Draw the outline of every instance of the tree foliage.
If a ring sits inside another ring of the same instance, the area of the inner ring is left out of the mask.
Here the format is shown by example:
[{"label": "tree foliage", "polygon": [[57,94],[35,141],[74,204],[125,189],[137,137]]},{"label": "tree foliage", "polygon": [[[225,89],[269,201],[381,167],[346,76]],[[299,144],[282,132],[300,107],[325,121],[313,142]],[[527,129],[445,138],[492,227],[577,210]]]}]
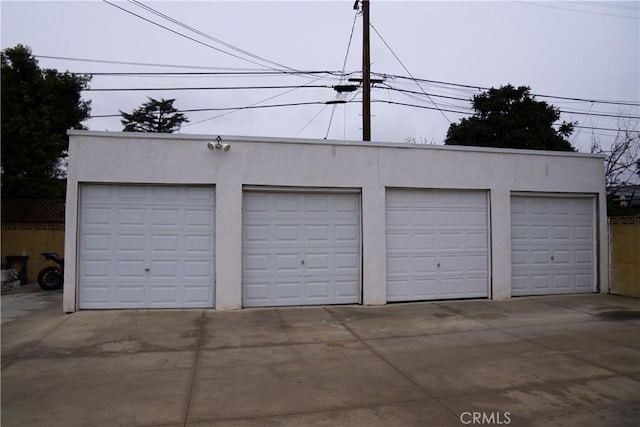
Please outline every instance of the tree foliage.
[{"label": "tree foliage", "polygon": [[89,86],[90,76],[78,75],[68,72],[61,73],[54,69],[41,69],[28,46],[20,45],[1,51],[1,107],[2,115],[1,136],[2,194],[3,198],[50,198],[61,197],[59,177],[65,173],[59,166],[66,156],[68,145],[67,129],[84,129],[82,123],[90,114],[90,101],[81,100],[81,91]]},{"label": "tree foliage", "polygon": [[545,102],[536,100],[531,96],[529,87],[523,86],[516,88],[511,85],[507,85],[497,89],[493,88],[481,94],[473,96],[472,105],[475,111],[474,115],[468,118],[464,118],[458,123],[451,124],[448,130],[445,145],[459,145],[525,149],[567,151],[576,151],[567,139],[574,130],[574,123],[562,122],[557,130],[552,125],[559,120],[560,116],[559,110]]},{"label": "tree foliage", "polygon": [[136,132],[149,132],[172,133],[180,129],[181,125],[189,120],[173,106],[175,99],[163,99],[157,100],[152,98],[148,98],[148,102],[145,103],[130,114],[120,111],[122,117],[121,122],[124,127],[123,131]]},{"label": "tree foliage", "polygon": [[632,129],[632,127],[619,124],[619,129],[615,139],[608,149],[604,149],[600,141],[595,137],[592,138],[591,152],[605,155],[605,175],[606,187],[608,191],[615,191],[626,186],[633,185],[637,185],[640,180],[640,132]]}]

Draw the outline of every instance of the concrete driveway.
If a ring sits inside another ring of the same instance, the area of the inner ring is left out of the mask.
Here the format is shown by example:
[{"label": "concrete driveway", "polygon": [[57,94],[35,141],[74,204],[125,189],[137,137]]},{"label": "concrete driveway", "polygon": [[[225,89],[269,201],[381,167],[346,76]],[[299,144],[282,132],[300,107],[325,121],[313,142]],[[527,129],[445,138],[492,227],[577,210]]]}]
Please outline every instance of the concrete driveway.
[{"label": "concrete driveway", "polygon": [[[640,422],[640,300],[608,295],[581,295],[511,299],[507,301],[464,301],[399,304],[378,307],[340,306],[243,310],[239,311],[185,310],[86,311],[68,315],[61,313],[61,294],[41,291],[29,302],[18,294],[2,295],[3,315],[13,316],[2,323],[2,426],[348,426],[444,426],[491,425],[538,426],[638,426]],[[10,310],[21,303],[22,310]]]}]

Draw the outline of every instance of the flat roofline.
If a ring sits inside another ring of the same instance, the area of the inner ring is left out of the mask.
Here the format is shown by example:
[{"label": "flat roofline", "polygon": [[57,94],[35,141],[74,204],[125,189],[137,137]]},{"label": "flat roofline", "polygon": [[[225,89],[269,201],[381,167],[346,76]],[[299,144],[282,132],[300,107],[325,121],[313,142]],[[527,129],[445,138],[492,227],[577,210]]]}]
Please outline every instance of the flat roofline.
[{"label": "flat roofline", "polygon": [[607,156],[601,154],[559,151],[512,149],[488,147],[443,145],[433,144],[415,144],[373,141],[371,142],[296,138],[264,137],[228,135],[220,135],[167,133],[122,132],[79,130],[71,129],[66,132],[71,137],[77,136],[82,137],[117,138],[140,139],[182,140],[213,141],[219,136],[225,142],[268,143],[291,144],[327,145],[350,146],[373,148],[419,149],[426,150],[440,150],[466,152],[529,155],[564,157],[576,157],[599,158],[603,159]]}]

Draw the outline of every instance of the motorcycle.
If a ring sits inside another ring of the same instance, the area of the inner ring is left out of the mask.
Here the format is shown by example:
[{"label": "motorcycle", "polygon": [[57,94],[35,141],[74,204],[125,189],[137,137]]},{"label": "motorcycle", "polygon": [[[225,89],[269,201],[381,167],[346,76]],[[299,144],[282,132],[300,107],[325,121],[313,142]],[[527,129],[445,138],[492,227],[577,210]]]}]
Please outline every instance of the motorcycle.
[{"label": "motorcycle", "polygon": [[60,257],[57,253],[40,253],[44,258],[59,265],[57,266],[47,266],[40,271],[37,278],[38,283],[41,288],[45,290],[54,290],[59,289],[63,286],[64,274],[64,259]]}]

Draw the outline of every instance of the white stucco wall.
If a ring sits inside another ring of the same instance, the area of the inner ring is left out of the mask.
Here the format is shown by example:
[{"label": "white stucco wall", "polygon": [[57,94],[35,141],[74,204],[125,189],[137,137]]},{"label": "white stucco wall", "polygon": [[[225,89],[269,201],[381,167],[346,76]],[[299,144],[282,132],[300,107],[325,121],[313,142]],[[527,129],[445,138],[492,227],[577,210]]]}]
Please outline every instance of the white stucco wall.
[{"label": "white stucco wall", "polygon": [[66,221],[64,310],[69,312],[77,310],[77,246],[79,187],[81,183],[191,184],[214,184],[216,191],[215,229],[216,267],[215,307],[219,309],[241,308],[242,186],[360,188],[362,193],[363,276],[363,304],[386,304],[385,188],[438,188],[487,190],[490,196],[491,284],[490,296],[495,299],[509,298],[511,294],[511,251],[510,196],[514,192],[583,194],[596,196],[598,245],[597,280],[601,292],[608,291],[608,260],[603,157],[586,154],[423,145],[305,140],[222,136],[222,141],[232,145],[231,151],[208,150],[206,144],[216,136],[115,133],[106,132],[70,131],[69,166],[66,213]]}]

